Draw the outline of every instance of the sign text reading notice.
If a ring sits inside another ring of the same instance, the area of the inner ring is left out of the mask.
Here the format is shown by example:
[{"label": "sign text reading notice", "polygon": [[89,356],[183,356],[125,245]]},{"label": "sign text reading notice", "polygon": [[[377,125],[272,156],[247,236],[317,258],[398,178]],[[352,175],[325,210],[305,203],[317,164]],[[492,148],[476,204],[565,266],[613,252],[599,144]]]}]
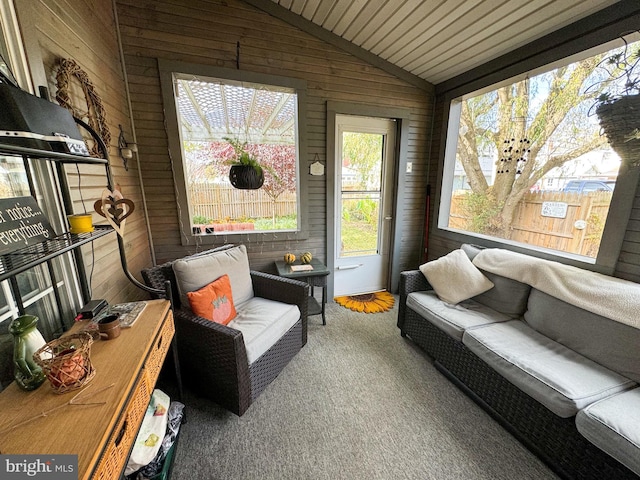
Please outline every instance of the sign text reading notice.
[{"label": "sign text reading notice", "polygon": [[36,244],[55,237],[54,233],[45,214],[41,211],[34,199],[29,196],[24,197],[20,197],[0,199],[0,254],[12,252],[21,248]]}]

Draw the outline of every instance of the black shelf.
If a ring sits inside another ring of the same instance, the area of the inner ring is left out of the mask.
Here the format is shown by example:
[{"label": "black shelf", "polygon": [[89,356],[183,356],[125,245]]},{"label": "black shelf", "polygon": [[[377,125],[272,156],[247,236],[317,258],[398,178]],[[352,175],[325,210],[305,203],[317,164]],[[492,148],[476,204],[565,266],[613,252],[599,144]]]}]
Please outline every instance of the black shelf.
[{"label": "black shelf", "polygon": [[309,295],[308,300],[308,315],[315,315],[322,314],[323,312],[322,306],[320,304],[317,300],[317,299]]},{"label": "black shelf", "polygon": [[108,160],[104,158],[93,157],[53,151],[49,151],[14,145],[0,143],[0,154],[5,155],[14,155],[26,156],[33,158],[45,159],[62,163],[72,163],[91,164],[104,165],[108,164]]},{"label": "black shelf", "polygon": [[82,245],[93,241],[114,231],[111,226],[105,226],[97,225],[93,232],[77,234],[65,233],[52,239],[2,255],[0,255],[0,281],[4,280],[9,278],[74,249]]}]

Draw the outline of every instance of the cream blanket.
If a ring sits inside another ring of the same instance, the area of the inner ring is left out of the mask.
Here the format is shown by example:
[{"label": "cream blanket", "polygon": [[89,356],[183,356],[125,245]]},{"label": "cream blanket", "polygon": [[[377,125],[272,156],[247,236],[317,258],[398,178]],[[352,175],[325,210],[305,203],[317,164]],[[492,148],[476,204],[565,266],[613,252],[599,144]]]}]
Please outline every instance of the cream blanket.
[{"label": "cream blanket", "polygon": [[491,248],[480,251],[473,260],[474,265],[481,269],[524,283],[575,306],[636,328],[640,328],[640,284],[555,262],[537,258],[502,249]]}]

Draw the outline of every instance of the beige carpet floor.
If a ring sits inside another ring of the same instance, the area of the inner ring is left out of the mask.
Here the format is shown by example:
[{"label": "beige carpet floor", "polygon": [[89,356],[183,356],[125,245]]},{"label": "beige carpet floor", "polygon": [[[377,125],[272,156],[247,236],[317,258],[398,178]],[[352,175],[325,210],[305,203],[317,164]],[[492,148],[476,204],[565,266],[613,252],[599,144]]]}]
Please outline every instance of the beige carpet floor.
[{"label": "beige carpet floor", "polygon": [[327,307],[327,326],[321,326],[321,316],[310,317],[308,344],[292,361],[242,417],[235,416],[209,401],[188,392],[185,399],[188,421],[182,427],[172,479],[243,480],[400,480],[405,479],[432,480],[545,480],[557,478],[548,468],[435,369],[426,355],[409,340],[401,338],[396,326],[397,306],[387,313],[369,314],[357,313],[331,303]]}]

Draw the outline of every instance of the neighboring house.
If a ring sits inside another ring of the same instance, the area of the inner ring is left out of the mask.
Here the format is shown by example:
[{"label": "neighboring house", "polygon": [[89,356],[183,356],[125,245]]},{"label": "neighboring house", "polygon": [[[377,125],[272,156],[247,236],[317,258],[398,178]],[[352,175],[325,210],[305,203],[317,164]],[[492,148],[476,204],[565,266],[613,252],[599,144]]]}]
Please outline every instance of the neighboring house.
[{"label": "neighboring house", "polygon": [[[454,174],[453,190],[470,190],[470,188],[466,173],[459,160],[456,164]],[[485,156],[480,157],[479,162],[484,176],[489,184],[493,183],[493,180],[495,176],[495,158],[486,154]]]}]

